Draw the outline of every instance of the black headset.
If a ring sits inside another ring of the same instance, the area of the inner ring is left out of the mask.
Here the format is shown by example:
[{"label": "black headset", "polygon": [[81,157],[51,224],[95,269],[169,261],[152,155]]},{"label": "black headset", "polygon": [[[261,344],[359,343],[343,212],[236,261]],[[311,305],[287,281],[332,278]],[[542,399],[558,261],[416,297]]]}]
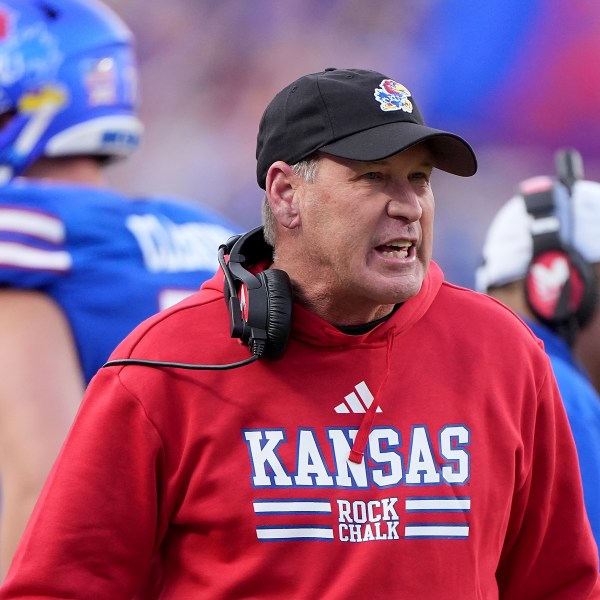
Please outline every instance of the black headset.
[{"label": "black headset", "polygon": [[[583,167],[581,157],[576,150],[559,150],[556,155],[557,179],[548,179],[547,184],[533,191],[521,192],[528,212],[533,218],[531,233],[533,246],[532,257],[525,276],[525,293],[527,304],[538,320],[560,335],[571,345],[577,331],[589,322],[597,307],[597,283],[594,269],[567,240],[572,239],[573,206],[572,193],[575,182],[583,177]],[[554,293],[549,292],[549,288],[554,288]]]},{"label": "black headset", "polygon": [[[285,271],[277,269],[267,269],[254,274],[246,268],[247,261],[255,265],[258,258],[271,260],[273,248],[264,240],[262,227],[258,227],[242,235],[232,238],[219,248],[219,261],[225,277],[224,295],[230,314],[230,333],[233,338],[239,338],[243,343],[248,345],[253,354],[263,355],[271,359],[278,359],[284,354],[288,342],[291,326],[293,296],[291,283],[288,275]],[[229,253],[229,263],[225,262],[224,257]],[[246,258],[251,256],[251,262]]]},{"label": "black headset", "polygon": [[[263,260],[271,262],[273,249],[263,238],[263,227],[257,227],[244,234],[233,237],[219,247],[218,254],[219,265],[224,274],[224,294],[230,317],[230,332],[232,338],[237,338],[250,349],[252,356],[239,362],[219,365],[205,365],[129,358],[110,360],[102,366],[137,365],[156,367],[169,367],[196,370],[218,370],[231,369],[249,364],[262,356],[274,360],[280,358],[286,350],[291,328],[293,296],[291,283],[287,272],[277,269],[267,269],[254,274],[246,267],[251,264],[256,264]],[[229,261],[224,260],[228,254]]]}]

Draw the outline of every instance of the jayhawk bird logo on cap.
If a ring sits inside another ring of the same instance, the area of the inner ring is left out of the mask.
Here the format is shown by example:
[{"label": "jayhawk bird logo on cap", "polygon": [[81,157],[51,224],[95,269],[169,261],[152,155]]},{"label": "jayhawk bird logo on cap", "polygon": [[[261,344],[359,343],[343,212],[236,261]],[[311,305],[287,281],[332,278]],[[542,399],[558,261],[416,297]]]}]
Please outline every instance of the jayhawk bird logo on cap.
[{"label": "jayhawk bird logo on cap", "polygon": [[374,91],[374,97],[380,104],[381,111],[392,111],[401,110],[408,113],[412,113],[413,109],[413,103],[407,98],[412,95],[409,90],[404,86],[393,80],[389,79],[384,79]]}]

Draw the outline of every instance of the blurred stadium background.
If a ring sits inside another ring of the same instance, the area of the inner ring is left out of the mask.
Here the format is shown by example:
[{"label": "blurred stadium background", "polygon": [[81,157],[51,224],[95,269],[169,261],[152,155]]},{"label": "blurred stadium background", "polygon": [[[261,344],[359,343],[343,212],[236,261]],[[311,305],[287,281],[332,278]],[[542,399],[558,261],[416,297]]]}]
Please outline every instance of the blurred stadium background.
[{"label": "blurred stadium background", "polygon": [[130,25],[136,35],[140,64],[142,100],[141,111],[147,130],[142,148],[131,160],[112,168],[111,181],[129,193],[166,194],[209,204],[231,217],[244,229],[260,224],[261,191],[256,184],[254,152],[259,117],[274,93],[300,75],[333,66],[374,68],[408,86],[429,125],[457,132],[471,142],[479,157],[479,173],[468,180],[438,173],[433,177],[436,200],[436,240],[433,254],[451,282],[472,288],[484,233],[495,211],[511,196],[519,180],[537,174],[554,174],[554,150],[568,145],[583,154],[586,178],[600,179],[600,4],[597,0],[505,0],[490,2],[471,0],[106,0]]}]

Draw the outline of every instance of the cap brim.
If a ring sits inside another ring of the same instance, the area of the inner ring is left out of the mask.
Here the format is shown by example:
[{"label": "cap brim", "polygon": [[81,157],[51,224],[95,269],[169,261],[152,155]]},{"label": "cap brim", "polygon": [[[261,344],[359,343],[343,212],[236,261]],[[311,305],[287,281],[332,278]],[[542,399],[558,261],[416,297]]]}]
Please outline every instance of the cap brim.
[{"label": "cap brim", "polygon": [[477,170],[477,161],[474,151],[468,143],[457,135],[410,122],[392,122],[351,135],[321,147],[319,151],[343,158],[364,161],[381,160],[406,149],[419,143],[427,141],[434,156],[434,166],[439,169],[456,175],[466,177],[474,175]]}]

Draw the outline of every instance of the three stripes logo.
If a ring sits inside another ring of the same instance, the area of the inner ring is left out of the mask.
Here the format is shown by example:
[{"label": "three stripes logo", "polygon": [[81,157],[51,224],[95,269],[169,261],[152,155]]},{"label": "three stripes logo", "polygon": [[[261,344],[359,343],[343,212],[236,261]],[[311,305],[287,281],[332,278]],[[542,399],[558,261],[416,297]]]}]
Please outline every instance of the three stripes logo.
[{"label": "three stripes logo", "polygon": [[[336,413],[342,414],[355,413],[353,414],[365,413],[369,408],[373,402],[374,398],[364,381],[363,381],[355,386],[356,393],[352,392],[345,396],[345,401],[335,407],[334,409]],[[381,408],[377,405],[376,412],[380,413],[382,412]]]}]

